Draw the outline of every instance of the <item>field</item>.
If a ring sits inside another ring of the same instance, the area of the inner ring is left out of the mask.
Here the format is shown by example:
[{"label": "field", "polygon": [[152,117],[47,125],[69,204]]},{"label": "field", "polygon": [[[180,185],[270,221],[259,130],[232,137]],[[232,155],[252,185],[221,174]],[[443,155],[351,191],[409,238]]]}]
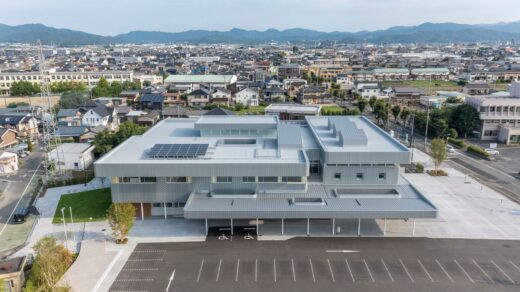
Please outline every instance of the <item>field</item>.
[{"label": "field", "polygon": [[[29,104],[43,107],[47,107],[47,102],[42,97],[38,96],[34,96],[32,97],[0,97],[0,108],[6,108],[9,103],[18,102],[24,102]],[[56,105],[58,102],[60,98],[60,96],[55,95],[53,96],[52,97],[52,106]]]},{"label": "field", "polygon": [[431,80],[431,84],[429,80],[412,80],[408,81],[384,81],[383,84],[385,86],[409,86],[416,87],[424,89],[427,93],[431,95],[435,95],[437,91],[462,91],[463,87],[452,81],[441,81]]},{"label": "field", "polygon": [[84,222],[105,220],[106,216],[106,211],[111,203],[111,194],[110,189],[100,189],[96,190],[64,195],[61,197],[55,212],[53,220],[53,223],[61,223],[62,219],[61,208],[65,207],[65,220],[70,223],[70,218],[69,207],[72,207],[72,210],[74,222]]}]

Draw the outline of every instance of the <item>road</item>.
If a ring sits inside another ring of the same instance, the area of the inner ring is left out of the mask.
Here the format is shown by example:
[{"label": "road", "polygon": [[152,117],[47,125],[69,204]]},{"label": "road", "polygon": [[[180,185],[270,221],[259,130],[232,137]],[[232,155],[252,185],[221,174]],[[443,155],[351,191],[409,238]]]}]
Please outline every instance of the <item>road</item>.
[{"label": "road", "polygon": [[434,239],[420,238],[296,238],[286,241],[267,241],[245,240],[235,235],[233,241],[212,240],[194,243],[144,243],[137,246],[112,285],[109,291],[290,291],[464,291],[520,291],[520,241]]},{"label": "road", "polygon": [[38,149],[28,157],[22,158],[23,164],[16,174],[3,177],[1,178],[10,182],[0,198],[0,236],[9,220],[12,213],[36,170],[44,158],[44,153]]}]

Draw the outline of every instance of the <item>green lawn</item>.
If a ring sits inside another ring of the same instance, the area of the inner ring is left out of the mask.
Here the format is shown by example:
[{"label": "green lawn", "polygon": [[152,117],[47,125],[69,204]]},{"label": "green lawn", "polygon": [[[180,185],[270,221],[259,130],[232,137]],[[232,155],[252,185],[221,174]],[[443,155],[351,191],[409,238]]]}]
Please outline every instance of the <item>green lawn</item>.
[{"label": "green lawn", "polygon": [[238,115],[257,114],[264,114],[265,110],[265,107],[263,106],[259,106],[255,107],[250,107],[247,109],[243,109],[239,111],[233,111]]},{"label": "green lawn", "polygon": [[62,195],[59,202],[53,218],[53,223],[62,223],[62,217],[61,208],[65,206],[65,217],[67,222],[70,222],[70,218],[69,207],[72,207],[72,210],[74,222],[87,222],[104,220],[106,217],[106,211],[111,203],[111,194],[110,189],[98,189],[100,190],[95,190],[71,194]]},{"label": "green lawn", "polygon": [[322,114],[324,112],[333,112],[340,113],[344,111],[344,108],[341,107],[336,105],[331,105],[333,106],[322,106],[321,110]]},{"label": "green lawn", "polygon": [[383,84],[385,86],[407,86],[418,87],[424,89],[427,93],[429,88],[429,95],[434,95],[438,91],[460,91],[464,87],[459,85],[455,82],[451,81],[447,81],[431,80],[431,84],[429,80],[411,80],[409,81],[384,81]]}]

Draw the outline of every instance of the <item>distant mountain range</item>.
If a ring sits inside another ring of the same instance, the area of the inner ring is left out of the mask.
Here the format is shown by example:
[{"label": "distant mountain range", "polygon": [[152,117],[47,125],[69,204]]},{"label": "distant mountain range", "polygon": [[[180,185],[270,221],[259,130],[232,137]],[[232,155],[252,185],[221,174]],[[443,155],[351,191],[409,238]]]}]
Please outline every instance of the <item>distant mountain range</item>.
[{"label": "distant mountain range", "polygon": [[322,32],[313,30],[298,28],[283,30],[269,29],[264,31],[236,29],[225,31],[193,30],[175,33],[155,31],[134,31],[114,36],[104,36],[66,29],[59,29],[39,24],[29,24],[14,26],[0,24],[0,42],[8,42],[31,43],[40,40],[46,44],[52,43],[65,46],[96,44],[131,43],[176,43],[185,42],[198,44],[203,43],[231,43],[248,44],[276,42],[310,43],[324,41],[335,41],[339,43],[361,43],[366,42],[387,44],[392,43],[437,43],[460,42],[506,41],[513,40],[520,41],[520,20],[519,22],[473,25],[450,23],[425,23],[415,26],[396,26],[385,30],[352,32]]}]

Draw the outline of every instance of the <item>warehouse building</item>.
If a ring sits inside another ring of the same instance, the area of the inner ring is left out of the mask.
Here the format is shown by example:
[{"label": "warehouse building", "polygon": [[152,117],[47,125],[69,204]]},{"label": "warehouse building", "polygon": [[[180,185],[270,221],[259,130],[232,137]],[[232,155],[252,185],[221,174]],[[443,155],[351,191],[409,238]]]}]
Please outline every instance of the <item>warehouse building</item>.
[{"label": "warehouse building", "polygon": [[203,116],[199,118],[175,119],[166,119],[141,136],[134,136],[95,162],[96,176],[111,178],[112,198],[113,202],[130,202],[135,205],[139,216],[182,216],[188,219],[204,219],[207,227],[214,220],[228,220],[232,226],[238,220],[252,224],[267,220],[280,220],[283,229],[284,220],[307,220],[307,233],[310,220],[330,220],[333,226],[336,219],[353,219],[360,223],[362,219],[396,219],[435,218],[438,210],[422,194],[400,175],[400,165],[410,163],[411,151],[364,117],[334,116],[306,116],[304,121],[280,121],[278,117],[274,116]]}]

